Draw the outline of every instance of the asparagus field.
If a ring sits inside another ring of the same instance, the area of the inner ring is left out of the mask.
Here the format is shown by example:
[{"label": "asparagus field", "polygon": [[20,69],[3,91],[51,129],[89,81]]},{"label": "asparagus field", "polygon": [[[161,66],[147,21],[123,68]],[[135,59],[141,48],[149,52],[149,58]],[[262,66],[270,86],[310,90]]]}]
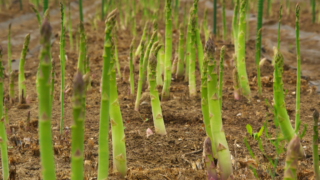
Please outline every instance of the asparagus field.
[{"label": "asparagus field", "polygon": [[301,179],[320,180],[318,138],[320,102],[320,52],[320,1],[275,0],[38,0],[1,0],[0,5],[0,98],[0,149],[1,154],[0,179],[86,180],[123,179],[180,180],[279,179],[292,180]]}]

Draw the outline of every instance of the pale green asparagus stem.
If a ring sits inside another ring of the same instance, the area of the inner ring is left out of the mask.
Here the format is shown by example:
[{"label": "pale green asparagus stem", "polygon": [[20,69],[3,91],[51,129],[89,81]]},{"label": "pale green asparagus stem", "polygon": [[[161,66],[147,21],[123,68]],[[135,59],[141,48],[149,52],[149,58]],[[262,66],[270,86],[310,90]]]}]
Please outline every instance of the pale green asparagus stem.
[{"label": "pale green asparagus stem", "polygon": [[23,49],[21,55],[19,67],[19,101],[20,103],[25,102],[25,101],[26,100],[21,98],[25,98],[26,94],[25,81],[24,66],[26,58],[27,50],[28,52],[28,47],[30,40],[30,34],[27,34],[25,38],[24,44],[23,45]]},{"label": "pale green asparagus stem", "polygon": [[166,20],[165,39],[165,61],[164,86],[162,92],[162,98],[163,100],[167,100],[170,98],[169,94],[170,90],[171,78],[171,66],[172,48],[172,26],[171,7],[171,1],[173,0],[166,0],[166,7],[165,5],[166,13]]},{"label": "pale green asparagus stem", "polygon": [[180,24],[179,33],[179,42],[178,57],[178,61],[177,68],[176,77],[178,80],[182,80],[184,75],[183,73],[184,73],[184,43],[185,43],[184,40],[184,28],[182,23]]},{"label": "pale green asparagus stem", "polygon": [[115,62],[114,56],[114,47],[112,47],[112,57],[110,63],[110,70],[111,74],[110,81],[110,118],[112,133],[113,155],[113,167],[114,171],[119,172],[123,178],[126,175],[127,171],[127,163],[126,154],[125,137],[123,124],[122,117],[119,102],[117,89],[116,76],[116,71],[114,66]]},{"label": "pale green asparagus stem", "polygon": [[119,78],[121,78],[121,74],[119,62],[118,56],[117,43],[117,28],[116,27],[118,26],[115,26],[114,31],[114,38],[115,50],[115,54],[116,62],[117,70]]},{"label": "pale green asparagus stem", "polygon": [[203,51],[203,46],[201,40],[199,28],[198,26],[199,26],[197,13],[198,7],[198,1],[200,0],[194,0],[193,7],[193,13],[195,17],[196,23],[194,29],[195,27],[196,42],[198,58],[199,67],[200,71],[202,69]]},{"label": "pale green asparagus stem", "polygon": [[189,70],[189,96],[191,97],[195,97],[196,95],[196,85],[195,70],[196,52],[195,48],[196,42],[196,22],[196,18],[193,14],[192,16],[191,22],[192,24],[191,31],[191,38],[189,42],[187,43],[190,43],[190,47]]},{"label": "pale green asparagus stem", "polygon": [[9,82],[9,94],[10,100],[13,104],[14,100],[14,72],[12,72],[11,61],[11,23],[9,24],[8,39],[8,66]]},{"label": "pale green asparagus stem", "polygon": [[141,94],[142,88],[142,84],[143,68],[144,53],[145,47],[145,42],[141,42],[141,49],[140,53],[141,51],[139,66],[139,75],[138,86],[136,99],[135,106],[135,110],[138,111],[139,111],[139,106]]},{"label": "pale green asparagus stem", "polygon": [[156,79],[157,55],[158,52],[161,47],[162,46],[157,43],[159,42],[155,42],[153,45],[149,58],[149,70],[150,68],[149,75],[149,85],[150,95],[152,110],[153,117],[155,129],[156,134],[167,135],[163,119],[162,111],[161,109],[159,97],[156,83]]},{"label": "pale green asparagus stem", "polygon": [[240,83],[242,94],[249,100],[250,100],[251,94],[250,86],[249,85],[248,78],[246,70],[245,59],[245,30],[246,26],[245,25],[246,5],[246,0],[241,0],[240,17],[239,23],[238,46],[237,66],[238,76]]},{"label": "pale green asparagus stem", "polygon": [[62,3],[60,3],[61,9],[61,25],[60,42],[60,57],[61,75],[61,83],[60,96],[61,110],[60,127],[60,134],[62,134],[63,130],[63,126],[64,108],[64,91],[65,73],[65,36],[64,19],[64,7]]},{"label": "pale green asparagus stem", "polygon": [[108,18],[106,22],[105,33],[105,38],[103,56],[103,66],[101,86],[101,100],[100,115],[99,138],[99,150],[98,164],[99,162],[98,171],[98,180],[104,180],[108,178],[109,162],[109,117],[110,111],[109,113],[110,107],[110,72],[111,50],[111,37],[112,30],[115,24],[116,11],[112,11]]},{"label": "pale green asparagus stem", "polygon": [[145,24],[142,36],[141,35],[140,43],[136,51],[135,52],[135,56],[138,56],[140,54],[141,48],[141,43],[145,41],[147,29],[148,29],[149,22],[147,21]]},{"label": "pale green asparagus stem", "polygon": [[1,98],[0,105],[0,118],[1,116],[0,125],[0,145],[1,151],[2,169],[2,175],[3,179],[8,179],[9,177],[9,166],[8,162],[7,143],[7,136],[5,126],[5,119],[3,116],[3,100],[2,102],[3,96],[3,65],[2,52],[2,48],[0,45],[0,100]]},{"label": "pale green asparagus stem", "polygon": [[80,48],[78,60],[78,65],[77,67],[79,72],[83,75],[85,74],[85,70],[84,66],[86,55],[85,56],[86,51],[85,44],[85,37],[84,26],[83,22],[80,22]]},{"label": "pale green asparagus stem", "polygon": [[134,85],[134,74],[133,59],[133,51],[134,41],[134,37],[130,46],[130,96],[133,98],[135,92]]},{"label": "pale green asparagus stem", "polygon": [[38,95],[39,101],[39,133],[40,155],[42,167],[42,178],[48,180],[55,180],[55,166],[54,161],[52,140],[51,127],[51,109],[50,90],[51,86],[50,79],[51,68],[50,51],[50,47],[51,43],[50,42],[52,29],[47,19],[44,19],[41,29],[41,40],[42,48],[40,52],[40,62],[38,79],[39,87],[38,86],[39,91]]},{"label": "pale green asparagus stem", "polygon": [[221,113],[220,105],[218,96],[217,79],[217,71],[216,62],[214,58],[214,48],[213,41],[209,39],[207,42],[206,48],[206,52],[209,59],[208,68],[208,81],[207,79],[208,95],[209,108],[210,124],[212,133],[213,145],[217,152],[218,161],[221,172],[220,179],[225,180],[231,178],[233,169],[232,171],[231,157],[226,139],[225,134],[223,127]]},{"label": "pale green asparagus stem", "polygon": [[220,109],[222,109],[222,94],[223,78],[223,67],[224,55],[225,51],[225,47],[224,45],[221,49],[220,58],[219,74],[219,97],[220,105]]},{"label": "pale green asparagus stem", "polygon": [[189,66],[190,50],[190,43],[189,43],[191,39],[192,32],[191,28],[192,28],[191,22],[191,18],[193,10],[193,8],[190,9],[189,19],[187,27],[187,31],[186,46],[186,50],[185,63],[186,65],[185,70],[185,74],[184,81],[187,82],[189,81]]},{"label": "pale green asparagus stem", "polygon": [[68,18],[69,24],[68,22],[69,28],[69,34],[70,46],[70,50],[73,51],[73,35],[72,30],[71,15],[71,7],[69,2]]},{"label": "pale green asparagus stem", "polygon": [[301,65],[300,46],[299,28],[299,15],[300,7],[301,6],[297,5],[296,10],[296,42],[297,60],[297,76],[296,93],[296,109],[295,126],[295,131],[298,132],[301,123],[300,116],[300,94],[301,76]]}]

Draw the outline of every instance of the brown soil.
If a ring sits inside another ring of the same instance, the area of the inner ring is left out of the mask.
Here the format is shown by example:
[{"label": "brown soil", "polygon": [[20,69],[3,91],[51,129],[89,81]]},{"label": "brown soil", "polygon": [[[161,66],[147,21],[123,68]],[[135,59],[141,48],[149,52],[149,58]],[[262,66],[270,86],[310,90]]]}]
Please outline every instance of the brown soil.
[{"label": "brown soil", "polygon": [[[171,88],[171,100],[163,102],[161,104],[168,136],[153,135],[148,138],[146,136],[146,128],[154,130],[151,107],[147,97],[140,102],[145,102],[140,107],[140,113],[134,111],[133,99],[128,98],[129,84],[118,79],[118,92],[123,121],[125,127],[128,169],[127,179],[152,179],[156,180],[169,179],[206,179],[202,155],[203,142],[206,135],[203,124],[200,98],[190,99],[188,95],[188,87],[186,83],[173,81]],[[223,94],[222,117],[224,128],[231,153],[234,159],[233,163],[235,179],[254,179],[253,175],[248,166],[251,159],[244,143],[244,137],[246,137],[256,157],[258,174],[261,179],[270,179],[265,170],[270,165],[259,150],[257,142],[246,131],[246,125],[250,123],[255,133],[262,127],[264,122],[269,121],[268,131],[271,137],[275,137],[276,129],[273,123],[273,113],[263,100],[267,99],[270,104],[273,98],[272,85],[273,70],[271,64],[266,64],[262,70],[263,96],[259,98],[257,94],[256,72],[254,60],[255,42],[251,40],[246,43],[246,58],[248,75],[252,92],[252,98],[250,102],[244,98],[238,101],[233,99],[232,68],[226,64],[223,76]],[[29,109],[18,109],[17,102],[9,108],[9,115],[10,127],[15,130],[8,135],[9,145],[10,169],[17,179],[39,179],[41,170],[39,153],[37,124],[38,114],[38,103],[35,85],[36,73],[38,59],[34,57],[28,59],[25,67],[28,74],[26,81],[27,93],[32,99]],[[85,129],[85,174],[87,178],[96,177],[97,170],[100,99],[99,88],[102,69],[102,57],[104,22],[98,22],[98,30],[93,30],[89,23],[85,27],[89,45],[90,69],[95,78],[92,82],[92,90],[87,93]],[[70,127],[72,123],[72,107],[71,100],[72,88],[66,95],[65,103],[64,132],[63,136],[59,135],[60,107],[59,97],[60,81],[59,44],[56,40],[52,47],[52,56],[56,63],[56,75],[55,92],[52,115],[52,127],[55,155],[57,179],[70,179]],[[312,112],[320,103],[320,99],[313,87],[309,87],[307,80],[302,80],[301,95],[301,117],[302,123],[307,125],[306,135],[301,142],[305,148],[306,158],[299,163],[299,179],[309,179],[313,176],[312,165]],[[284,88],[287,92],[286,99],[287,109],[294,127],[295,111],[296,71],[286,66],[283,76]],[[121,69],[128,65],[129,47],[132,37],[129,30],[118,29],[118,52]],[[66,63],[66,89],[72,87],[72,81],[76,68],[78,53],[69,50],[69,39],[67,35],[66,40],[66,53],[69,59]],[[216,55],[217,59],[222,45],[226,45],[226,51],[225,60],[230,62],[234,49],[233,45],[219,40],[215,42],[217,48]],[[275,149],[263,135],[262,139],[265,152],[271,157],[275,157]],[[282,179],[285,153],[280,154],[280,161],[276,173],[276,179]],[[31,112],[32,127],[27,132],[25,129],[28,110]],[[198,96],[200,96],[200,80],[199,69],[196,71]],[[112,167],[110,170],[110,179],[120,179],[118,175],[112,172]],[[6,97],[8,94],[8,78],[6,77],[4,84]],[[110,168],[112,166],[112,144],[110,136]],[[25,29],[37,27],[29,22],[24,25]],[[16,47],[13,56],[18,58],[20,46]],[[54,33],[59,35],[59,24],[53,27]],[[51,21],[58,23],[60,16],[51,17]],[[174,34],[174,44],[177,40],[178,33],[175,29]],[[164,26],[161,22],[159,29],[163,35]],[[19,27],[13,27],[13,32],[18,32]],[[39,42],[35,40],[30,45],[34,46]],[[138,74],[135,74],[135,84],[137,84]],[[138,34],[141,35],[141,27],[138,27]],[[2,35],[1,40],[5,40],[6,36]],[[26,138],[30,138],[30,145]],[[83,3],[90,4],[89,0]],[[212,17],[211,11],[208,17]],[[142,96],[148,97],[148,93]]]}]

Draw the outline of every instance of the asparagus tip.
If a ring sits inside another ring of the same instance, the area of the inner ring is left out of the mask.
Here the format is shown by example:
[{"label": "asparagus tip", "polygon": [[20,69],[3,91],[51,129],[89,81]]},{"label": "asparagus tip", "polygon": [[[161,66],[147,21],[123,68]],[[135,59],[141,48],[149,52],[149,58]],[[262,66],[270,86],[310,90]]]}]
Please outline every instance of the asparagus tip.
[{"label": "asparagus tip", "polygon": [[51,35],[52,31],[52,28],[48,20],[46,18],[43,22],[42,27],[41,25],[41,29],[40,33],[41,31],[41,36],[43,36],[46,41],[49,42],[50,40]]},{"label": "asparagus tip", "polygon": [[318,120],[319,118],[319,112],[316,110],[314,110],[313,114],[313,118],[314,120]]},{"label": "asparagus tip", "polygon": [[208,39],[205,45],[205,51],[208,55],[209,54],[213,56],[215,51],[215,46],[213,41],[211,37],[209,38]]},{"label": "asparagus tip", "polygon": [[82,76],[80,72],[77,72],[74,78],[74,91],[76,91],[80,93],[81,94],[84,89],[84,81]]}]

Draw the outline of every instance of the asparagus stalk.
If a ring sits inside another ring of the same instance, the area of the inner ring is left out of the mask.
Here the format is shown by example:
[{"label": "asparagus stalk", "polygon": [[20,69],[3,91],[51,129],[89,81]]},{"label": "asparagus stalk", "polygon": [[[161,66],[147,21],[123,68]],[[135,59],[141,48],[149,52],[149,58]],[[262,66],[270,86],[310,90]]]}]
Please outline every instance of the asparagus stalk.
[{"label": "asparagus stalk", "polygon": [[245,61],[245,27],[246,4],[246,0],[241,0],[240,13],[239,27],[238,38],[238,46],[237,65],[238,77],[240,82],[241,90],[243,95],[249,100],[251,95],[250,88],[247,75]]},{"label": "asparagus stalk", "polygon": [[1,98],[0,105],[0,118],[1,116],[0,125],[0,145],[1,151],[2,169],[2,175],[3,179],[8,179],[9,177],[9,168],[8,162],[7,143],[7,138],[5,126],[5,121],[4,123],[5,118],[3,116],[3,100],[2,102],[3,96],[3,65],[2,52],[2,48],[0,45],[0,100]]},{"label": "asparagus stalk", "polygon": [[278,36],[277,45],[277,49],[280,50],[280,30],[281,24],[282,10],[282,6],[281,4],[279,12],[278,27]]},{"label": "asparagus stalk", "polygon": [[225,12],[225,0],[222,0],[222,15],[223,29],[223,40],[226,41],[227,35],[226,19]]},{"label": "asparagus stalk", "polygon": [[120,79],[121,78],[121,74],[119,62],[118,56],[117,45],[117,26],[115,26],[114,29],[114,38],[115,52],[116,63],[118,75]]},{"label": "asparagus stalk", "polygon": [[165,62],[164,81],[164,86],[162,92],[162,99],[164,100],[168,100],[170,96],[169,96],[171,80],[171,66],[172,48],[172,26],[171,7],[171,1],[173,0],[166,0],[166,4],[165,8],[166,12],[166,20],[165,39]]},{"label": "asparagus stalk", "polygon": [[110,83],[110,118],[112,130],[113,155],[113,163],[114,171],[119,172],[123,178],[126,175],[127,169],[126,151],[124,130],[122,118],[117,91],[116,76],[116,74],[114,66],[115,63],[114,56],[114,45],[111,50],[113,51],[112,53],[112,57],[110,63],[110,70],[111,74]]},{"label": "asparagus stalk", "polygon": [[217,9],[217,0],[214,0],[213,3],[213,34],[216,35],[216,23]]},{"label": "asparagus stalk", "polygon": [[99,162],[98,171],[98,180],[103,180],[108,178],[109,160],[109,142],[108,144],[109,136],[109,117],[110,111],[109,113],[110,105],[110,72],[111,50],[111,37],[112,30],[115,25],[116,11],[113,11],[108,17],[106,22],[105,35],[105,39],[103,55],[103,69],[102,74],[101,97],[100,117],[99,138],[99,155],[98,164]]},{"label": "asparagus stalk", "polygon": [[60,134],[64,133],[63,132],[63,126],[64,108],[64,91],[65,73],[65,36],[64,19],[64,7],[62,3],[60,3],[61,15],[61,25],[60,42],[60,57],[61,75],[61,85],[60,96],[61,110],[60,127]]},{"label": "asparagus stalk", "polygon": [[189,42],[191,41],[192,29],[191,19],[193,10],[193,8],[190,9],[189,19],[187,27],[187,31],[186,46],[186,50],[185,63],[186,65],[185,70],[185,74],[184,81],[187,82],[188,82],[189,78],[189,62],[191,47]]},{"label": "asparagus stalk", "polygon": [[296,7],[296,42],[297,60],[297,76],[296,93],[296,109],[295,126],[295,131],[298,132],[301,123],[300,116],[300,94],[301,76],[301,65],[300,46],[299,28],[299,15],[300,7],[298,4]]},{"label": "asparagus stalk", "polygon": [[73,48],[73,36],[72,31],[71,16],[71,6],[69,2],[68,20],[69,22],[68,26],[69,24],[69,33],[70,45],[70,49],[72,52]]},{"label": "asparagus stalk", "polygon": [[14,100],[14,72],[12,72],[11,61],[11,23],[9,24],[8,33],[8,66],[9,82],[9,94],[10,100],[13,104]]},{"label": "asparagus stalk", "polygon": [[296,180],[297,178],[297,172],[300,147],[300,142],[299,137],[295,135],[292,139],[288,145],[287,152],[285,168],[284,175],[284,180]]},{"label": "asparagus stalk", "polygon": [[204,161],[206,165],[208,180],[217,180],[218,178],[216,170],[216,166],[214,161],[214,157],[212,147],[211,139],[208,137],[207,137],[204,142],[203,153]]},{"label": "asparagus stalk", "polygon": [[104,12],[105,4],[105,0],[102,0],[101,7],[101,21],[105,20],[104,19]]},{"label": "asparagus stalk", "polygon": [[221,49],[220,59],[219,74],[219,97],[220,105],[220,109],[222,109],[222,94],[223,78],[223,64],[225,51],[225,47],[224,45]]},{"label": "asparagus stalk", "polygon": [[195,27],[196,43],[198,56],[198,60],[200,71],[202,68],[203,52],[203,48],[201,40],[200,33],[198,26],[198,18],[197,14],[198,6],[198,1],[200,0],[194,0],[193,7],[193,13],[195,17],[196,21]]},{"label": "asparagus stalk", "polygon": [[37,9],[33,6],[31,6],[32,10],[35,12],[38,22],[39,26],[39,30],[41,27],[41,18]]},{"label": "asparagus stalk", "polygon": [[238,52],[238,23],[237,25],[238,20],[239,4],[239,0],[236,0],[236,2],[234,10],[232,25],[232,30],[234,42],[235,52],[236,55]]},{"label": "asparagus stalk", "polygon": [[240,83],[238,77],[238,72],[236,66],[233,71],[233,76],[234,92],[234,98],[235,100],[239,100],[240,98],[241,91],[240,90]]},{"label": "asparagus stalk", "polygon": [[43,0],[43,14],[46,12],[49,6],[49,0]]},{"label": "asparagus stalk", "polygon": [[20,103],[25,102],[23,95],[25,96],[26,95],[25,80],[24,67],[26,56],[28,50],[28,46],[30,41],[30,34],[27,34],[25,38],[24,44],[23,45],[23,49],[21,55],[19,66],[19,101]]},{"label": "asparagus stalk", "polygon": [[142,36],[141,35],[140,43],[136,51],[135,52],[135,56],[138,56],[140,53],[141,49],[141,45],[143,41],[145,41],[147,31],[149,23],[148,20],[145,24]]},{"label": "asparagus stalk", "polygon": [[314,120],[313,129],[313,165],[315,177],[315,180],[319,180],[320,179],[319,164],[318,146],[318,129],[319,113],[316,109],[313,114],[313,122]]},{"label": "asparagus stalk", "polygon": [[163,51],[160,50],[164,48],[163,47],[162,45],[161,48],[157,54],[157,64],[156,75],[156,79],[157,85],[162,87],[163,86],[162,71],[163,63],[162,65],[163,59],[163,55],[164,55]]},{"label": "asparagus stalk", "polygon": [[80,18],[80,22],[84,22],[83,16],[82,5],[82,0],[79,0],[78,4],[79,2],[79,11],[80,17],[79,15]]},{"label": "asparagus stalk", "polygon": [[225,180],[232,177],[232,170],[231,157],[223,128],[220,105],[218,96],[217,79],[217,71],[216,62],[214,58],[214,48],[213,41],[209,38],[206,45],[206,52],[209,59],[208,68],[208,78],[207,83],[208,93],[207,100],[208,98],[209,109],[210,125],[212,133],[213,149],[216,149],[217,152],[218,162],[222,172],[221,171],[220,179]]},{"label": "asparagus stalk", "polygon": [[148,59],[153,43],[154,43],[157,36],[157,31],[154,31],[151,37],[145,53],[143,63],[143,69],[142,84],[142,88],[144,88],[146,83],[148,67],[147,68],[148,63]]},{"label": "asparagus stalk", "polygon": [[144,57],[145,43],[144,41],[139,45],[141,45],[141,49],[140,53],[141,51],[139,66],[139,75],[138,86],[136,99],[135,106],[135,110],[138,111],[139,111],[139,106],[141,94],[142,88],[142,78],[144,73],[143,71]]},{"label": "asparagus stalk", "polygon": [[78,60],[78,70],[82,75],[85,74],[85,70],[84,66],[86,54],[85,56],[86,49],[85,46],[85,38],[84,25],[82,21],[80,23],[80,48]]},{"label": "asparagus stalk", "polygon": [[39,91],[38,95],[39,101],[39,138],[40,150],[41,154],[40,155],[42,167],[42,175],[43,179],[50,180],[55,180],[55,166],[54,162],[52,141],[51,124],[51,107],[50,92],[51,84],[49,83],[50,77],[51,68],[50,53],[50,45],[51,45],[50,41],[52,29],[47,19],[44,19],[41,29],[41,40],[42,48],[40,52],[40,62],[38,79],[39,87],[38,86]]},{"label": "asparagus stalk", "polygon": [[161,47],[162,46],[157,43],[159,42],[155,42],[153,45],[149,58],[149,69],[150,67],[149,76],[149,82],[150,88],[149,86],[151,102],[153,118],[154,121],[155,131],[158,134],[165,135],[167,134],[166,131],[164,123],[163,118],[162,112],[160,104],[159,96],[156,84],[156,79],[157,55],[158,52]]},{"label": "asparagus stalk", "polygon": [[83,174],[83,170],[84,138],[84,119],[82,114],[84,110],[82,106],[82,101],[83,101],[82,97],[85,90],[85,84],[83,80],[82,76],[80,72],[77,72],[77,73],[74,78],[73,91],[73,118],[74,122],[71,128],[72,129],[71,134],[72,139],[71,148],[71,178],[72,180],[83,179],[84,175]]},{"label": "asparagus stalk", "polygon": [[134,37],[130,46],[130,96],[133,97],[134,95],[135,90],[134,89],[134,74],[133,59],[133,51],[134,41]]},{"label": "asparagus stalk", "polygon": [[179,29],[179,44],[178,57],[178,61],[177,68],[176,77],[178,80],[182,80],[183,79],[184,67],[184,28],[182,23],[181,22]]},{"label": "asparagus stalk", "polygon": [[195,73],[195,69],[196,53],[195,55],[196,35],[195,31],[196,27],[196,18],[193,14],[192,16],[191,19],[191,38],[189,42],[187,43],[190,43],[190,47],[189,69],[189,96],[191,97],[195,97],[196,95],[196,84]]},{"label": "asparagus stalk", "polygon": [[258,7],[257,24],[257,30],[256,47],[256,52],[255,61],[257,70],[257,74],[258,90],[259,96],[263,95],[262,94],[261,82],[260,75],[260,65],[259,67],[261,52],[261,36],[262,26],[263,8],[263,1],[265,0],[259,0],[258,3]]}]

